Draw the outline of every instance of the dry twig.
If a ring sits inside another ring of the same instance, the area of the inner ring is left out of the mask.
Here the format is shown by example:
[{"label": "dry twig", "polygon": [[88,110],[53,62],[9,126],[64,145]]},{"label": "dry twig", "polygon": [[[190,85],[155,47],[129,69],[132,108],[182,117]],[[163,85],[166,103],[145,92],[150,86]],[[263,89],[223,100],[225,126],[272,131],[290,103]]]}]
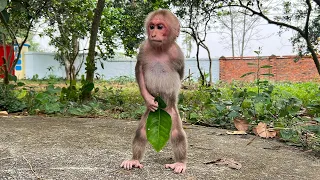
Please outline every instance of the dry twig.
[{"label": "dry twig", "polygon": [[30,162],[23,156],[22,155],[23,158],[28,164],[30,168],[30,169],[36,177],[37,180],[40,180],[41,179],[34,170]]}]

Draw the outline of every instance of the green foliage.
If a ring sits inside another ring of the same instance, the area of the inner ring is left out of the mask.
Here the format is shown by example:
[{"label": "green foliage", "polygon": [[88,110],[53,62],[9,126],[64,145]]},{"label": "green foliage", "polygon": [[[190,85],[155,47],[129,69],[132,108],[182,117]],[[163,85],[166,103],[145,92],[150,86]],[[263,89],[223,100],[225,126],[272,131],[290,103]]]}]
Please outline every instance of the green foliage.
[{"label": "green foliage", "polygon": [[85,104],[84,103],[80,104],[69,104],[69,106],[66,111],[68,115],[78,116],[83,117],[89,116],[96,115],[100,116],[104,114],[103,113],[102,104],[93,100],[94,101],[89,102]]},{"label": "green foliage", "polygon": [[[320,36],[320,14],[317,14],[315,18],[311,21],[309,26],[308,29],[309,30],[308,37],[312,44],[315,51],[319,53],[320,50],[319,49],[320,42],[318,39]],[[297,33],[296,33],[294,37],[290,38],[291,41],[295,49],[296,50],[298,51],[300,56],[302,56],[310,53],[310,51],[307,47],[307,45],[301,34]]]},{"label": "green foliage", "polygon": [[[48,8],[49,1],[37,0],[21,0],[19,1],[15,0],[3,2],[0,14],[0,22],[1,44],[5,45],[8,44],[13,47],[14,45],[18,44],[18,48],[15,53],[15,59],[11,63],[4,57],[6,65],[4,69],[4,76],[3,80],[5,84],[9,84],[9,79],[8,75],[12,73],[14,68],[18,61],[18,57],[20,57],[21,51],[24,44],[28,38],[29,33],[34,26],[36,21],[42,17],[44,10]],[[13,55],[13,48],[7,53]],[[20,42],[18,37],[22,40]]]},{"label": "green foliage", "polygon": [[[83,94],[86,93],[91,92],[94,88],[94,83],[86,81],[84,78],[84,76],[82,76],[81,84],[81,88],[77,86],[77,82],[76,80],[72,80],[70,81],[71,83],[67,88],[63,86],[60,97],[60,101],[65,103],[69,101],[76,102],[82,101],[83,99]],[[95,92],[97,92],[100,90],[97,88],[96,87]]]},{"label": "green foliage", "polygon": [[3,84],[0,84],[0,111],[8,111],[9,113],[13,112],[17,112],[22,111],[26,108],[26,104],[25,103],[22,99],[24,97],[25,93],[24,91],[15,90],[19,87],[23,86],[25,84],[21,83],[16,83],[18,84],[11,84],[7,85]]},{"label": "green foliage", "polygon": [[[232,128],[234,118],[248,120],[251,128],[260,122],[263,122],[280,131],[280,138],[285,141],[298,145],[315,149],[319,149],[320,137],[317,125],[304,126],[311,120],[305,116],[314,117],[319,117],[320,107],[319,84],[310,82],[306,83],[281,83],[271,84],[270,82],[260,81],[260,83],[255,82],[246,84],[238,82],[234,82],[226,86],[224,83],[215,84],[212,88],[204,87],[191,91],[183,91],[180,96],[179,107],[187,121],[197,124],[213,126],[219,126],[227,128]],[[307,90],[307,93],[300,94],[299,92],[303,92]],[[299,98],[295,95],[300,95]],[[300,98],[304,99],[303,102]]]},{"label": "green foliage", "polygon": [[147,119],[146,125],[146,129],[147,139],[157,152],[159,152],[166,144],[170,137],[170,133],[172,124],[172,120],[170,115],[165,111],[166,105],[164,101],[163,101],[161,97],[156,97],[156,101],[157,101],[159,106],[157,110],[153,112],[149,112],[149,115]]},{"label": "green foliage", "polygon": [[61,91],[61,88],[57,87],[55,87],[51,84],[46,87],[45,91],[41,92],[36,91],[31,87],[26,96],[25,99],[27,103],[28,109],[28,113],[31,114],[37,114],[41,113],[48,114],[60,113],[62,108],[62,104],[59,101],[59,95]]},{"label": "green foliage", "polygon": [[[234,82],[230,84],[221,82],[217,83],[212,87],[200,87],[196,89],[192,89],[182,90],[179,99],[179,108],[182,118],[190,123],[228,128],[233,128],[233,119],[247,119],[252,127],[262,121],[274,129],[279,131],[281,140],[300,146],[316,149],[319,147],[320,137],[319,131],[320,97],[319,83],[314,82],[300,83],[268,83],[261,81],[261,83],[253,82],[254,83]],[[132,83],[133,79],[125,77],[121,77],[106,81],[97,81],[94,86],[90,85],[84,86],[85,82],[79,83],[74,83],[69,88],[62,84],[54,84],[49,80],[25,81],[26,84],[18,82],[9,86],[1,86],[0,93],[0,104],[1,110],[7,110],[13,112],[27,110],[29,114],[49,114],[54,115],[77,116],[83,117],[108,116],[115,118],[121,118],[140,119],[145,110],[144,103],[136,83]],[[78,99],[82,91],[94,88],[93,99],[87,102],[82,102]],[[39,82],[39,86],[33,84]],[[160,107],[163,107],[160,102]]]},{"label": "green foliage", "polygon": [[108,82],[118,84],[124,85],[130,83],[135,82],[135,78],[134,77],[124,76],[120,76],[118,77],[112,78],[109,80],[108,81]]}]

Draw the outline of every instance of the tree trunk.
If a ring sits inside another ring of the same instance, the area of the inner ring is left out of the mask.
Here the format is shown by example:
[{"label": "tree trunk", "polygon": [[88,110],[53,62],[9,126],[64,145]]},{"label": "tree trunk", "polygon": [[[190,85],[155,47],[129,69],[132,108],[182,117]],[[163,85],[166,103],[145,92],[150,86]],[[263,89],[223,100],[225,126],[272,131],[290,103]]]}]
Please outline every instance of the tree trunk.
[{"label": "tree trunk", "polygon": [[[89,83],[93,83],[94,75],[94,73],[96,69],[95,64],[95,59],[94,61],[95,55],[95,51],[97,36],[98,31],[102,14],[104,8],[105,2],[105,0],[98,0],[97,5],[92,23],[92,25],[90,33],[91,34],[90,36],[89,49],[88,56],[86,60],[86,81]],[[91,97],[91,92],[84,92],[83,96],[83,100],[92,98]]]},{"label": "tree trunk", "polygon": [[241,47],[241,51],[240,56],[243,57],[244,53],[245,44],[244,46],[245,42],[246,30],[246,9],[245,12],[243,15],[243,29],[242,38]]},{"label": "tree trunk", "polygon": [[207,52],[209,60],[209,82],[208,86],[210,86],[214,83],[211,82],[213,82],[212,78],[213,80],[212,75],[212,61],[211,54],[209,49],[206,45],[202,43],[201,45]]},{"label": "tree trunk", "polygon": [[231,34],[231,41],[232,55],[233,59],[235,55],[234,50],[234,45],[235,47],[234,42],[234,17],[232,13],[234,12],[231,11],[231,7],[229,7],[230,16],[231,22],[230,28]]},{"label": "tree trunk", "polygon": [[2,34],[3,46],[3,50],[4,54],[2,58],[3,64],[2,68],[4,72],[3,83],[6,85],[10,84],[9,83],[9,76],[8,67],[7,63],[8,63],[7,59],[6,44],[5,45],[6,38],[4,34]]},{"label": "tree trunk", "polygon": [[196,55],[197,65],[201,78],[201,82],[202,80],[201,85],[204,86],[205,84],[205,79],[204,75],[201,70],[199,56],[199,46],[200,46],[198,42],[196,43],[197,45],[197,50]]},{"label": "tree trunk", "polygon": [[[4,57],[6,56],[2,57],[3,63],[3,68],[4,72],[3,83],[6,85],[10,84],[9,83],[9,72],[8,72],[6,57]],[[5,46],[4,48],[6,48]]]},{"label": "tree trunk", "polygon": [[307,47],[309,51],[310,51],[316,67],[319,75],[320,75],[320,66],[318,57],[314,49],[313,48],[309,38],[305,38],[305,39],[307,43]]},{"label": "tree trunk", "polygon": [[75,65],[75,61],[77,58],[79,51],[79,47],[78,38],[74,36],[72,38],[73,50],[71,58],[73,59],[71,59],[70,74],[71,72],[70,76],[72,80],[76,79]]}]

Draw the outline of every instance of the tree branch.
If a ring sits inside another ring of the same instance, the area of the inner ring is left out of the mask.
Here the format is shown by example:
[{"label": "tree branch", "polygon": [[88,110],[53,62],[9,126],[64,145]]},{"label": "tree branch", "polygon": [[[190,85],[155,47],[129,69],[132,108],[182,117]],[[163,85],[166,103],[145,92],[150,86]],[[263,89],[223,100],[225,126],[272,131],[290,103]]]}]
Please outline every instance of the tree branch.
[{"label": "tree branch", "polygon": [[[303,36],[305,36],[304,32],[299,28],[286,23],[281,22],[272,20],[270,19],[265,15],[261,12],[261,9],[259,12],[254,10],[251,8],[245,5],[240,1],[242,0],[238,0],[239,4],[240,5],[230,5],[232,6],[241,7],[246,9],[250,11],[253,15],[257,15],[261,17],[266,20],[269,24],[273,24],[286,27],[297,31],[298,32]],[[258,9],[260,7],[259,5]]]},{"label": "tree branch", "polygon": [[309,37],[309,28],[308,30],[309,26],[309,22],[310,16],[312,9],[310,0],[306,0],[306,2],[308,6],[307,14],[306,21],[304,29],[304,34],[305,32],[306,37]]}]

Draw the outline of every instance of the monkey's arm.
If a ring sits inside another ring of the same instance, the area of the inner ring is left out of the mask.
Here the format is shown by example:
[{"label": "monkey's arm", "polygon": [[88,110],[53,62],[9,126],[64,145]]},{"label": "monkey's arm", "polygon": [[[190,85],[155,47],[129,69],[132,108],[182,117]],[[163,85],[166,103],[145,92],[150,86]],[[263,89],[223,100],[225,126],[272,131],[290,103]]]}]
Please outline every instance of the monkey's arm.
[{"label": "monkey's arm", "polygon": [[154,98],[148,91],[146,87],[143,71],[142,67],[141,62],[138,57],[138,60],[135,69],[135,73],[138,85],[139,85],[140,92],[144,100],[145,100],[146,106],[149,110],[154,111],[158,108],[158,104],[155,100],[155,96]]},{"label": "monkey's arm", "polygon": [[185,67],[184,63],[184,59],[182,56],[182,59],[179,59],[180,65],[178,71],[180,78],[180,80],[182,80],[184,76],[184,67]]},{"label": "monkey's arm", "polygon": [[184,57],[183,53],[177,44],[176,45],[175,56],[174,58],[176,62],[177,66],[176,64],[176,69],[179,74],[180,78],[180,80],[182,80],[184,76],[184,70],[185,66]]}]

